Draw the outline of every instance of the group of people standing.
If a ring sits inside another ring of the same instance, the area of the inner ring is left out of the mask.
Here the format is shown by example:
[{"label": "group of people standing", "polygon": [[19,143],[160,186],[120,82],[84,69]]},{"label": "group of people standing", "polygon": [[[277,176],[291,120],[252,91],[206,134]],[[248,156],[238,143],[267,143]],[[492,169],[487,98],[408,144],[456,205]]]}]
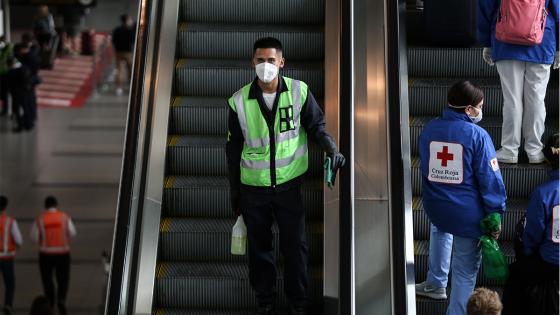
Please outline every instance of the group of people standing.
[{"label": "group of people standing", "polygon": [[[501,147],[497,152],[488,132],[477,125],[483,118],[484,93],[481,88],[468,81],[460,81],[450,88],[446,105],[440,118],[431,121],[424,129],[419,140],[421,162],[423,203],[431,224],[428,271],[426,281],[416,285],[416,294],[435,299],[447,299],[448,273],[452,272],[451,293],[447,315],[467,315],[467,302],[474,289],[481,260],[479,239],[483,234],[499,239],[501,227],[493,231],[482,231],[481,221],[491,215],[502,215],[506,210],[506,191],[500,170],[500,164],[518,164],[522,139],[529,164],[538,164],[548,161],[551,167],[550,179],[535,189],[528,204],[524,224],[521,224],[517,260],[510,268],[510,276],[505,288],[503,314],[535,314],[535,305],[526,294],[528,285],[546,287],[555,298],[546,302],[551,314],[558,314],[558,277],[560,236],[559,195],[560,185],[558,167],[560,150],[557,133],[543,143],[542,139],[545,129],[545,99],[551,68],[558,70],[559,0],[543,0],[543,15],[541,23],[542,41],[537,44],[511,43],[497,36],[497,24],[506,18],[507,10],[501,0],[478,0],[478,37],[483,47],[483,59],[488,65],[497,67],[504,99]],[[523,18],[522,12],[517,12],[514,18]],[[500,31],[517,27],[511,24]]]},{"label": "group of people standing", "polygon": [[[6,116],[9,112],[9,105],[11,104],[11,114],[15,122],[14,132],[28,131],[34,128],[37,117],[37,104],[36,87],[40,82],[39,71],[41,66],[40,51],[39,45],[35,42],[30,34],[26,33],[22,35],[20,43],[14,44],[7,42],[4,36],[0,37],[0,103],[1,101],[0,116]],[[9,101],[9,95],[11,98],[11,103]]]},{"label": "group of people standing", "polygon": [[[60,315],[67,315],[65,301],[69,286],[70,274],[70,239],[76,236],[76,229],[72,220],[65,212],[59,210],[57,198],[49,196],[45,199],[44,210],[33,222],[30,233],[30,239],[39,245],[39,268],[45,296],[42,300],[47,300],[51,310],[57,308]],[[17,249],[23,246],[23,238],[16,219],[8,214],[8,198],[0,195],[0,272],[4,278],[5,292],[3,314],[8,315],[12,313],[16,281],[14,267]]]}]

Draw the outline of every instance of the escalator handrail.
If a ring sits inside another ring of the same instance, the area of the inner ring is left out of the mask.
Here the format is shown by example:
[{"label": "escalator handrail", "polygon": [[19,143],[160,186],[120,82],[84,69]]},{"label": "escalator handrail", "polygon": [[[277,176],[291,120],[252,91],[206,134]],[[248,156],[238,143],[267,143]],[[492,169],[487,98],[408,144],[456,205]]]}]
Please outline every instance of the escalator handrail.
[{"label": "escalator handrail", "polygon": [[137,27],[131,79],[127,125],[126,126],[124,148],[121,171],[121,175],[113,240],[110,270],[105,309],[105,314],[119,314],[122,310],[122,296],[128,288],[122,286],[126,276],[127,265],[134,257],[127,257],[126,249],[129,245],[129,234],[134,233],[136,226],[131,220],[135,175],[137,164],[137,156],[139,152],[141,128],[140,119],[144,103],[144,74],[147,67],[146,63],[148,52],[149,27],[152,23],[157,0],[145,0],[140,2],[139,6]]}]

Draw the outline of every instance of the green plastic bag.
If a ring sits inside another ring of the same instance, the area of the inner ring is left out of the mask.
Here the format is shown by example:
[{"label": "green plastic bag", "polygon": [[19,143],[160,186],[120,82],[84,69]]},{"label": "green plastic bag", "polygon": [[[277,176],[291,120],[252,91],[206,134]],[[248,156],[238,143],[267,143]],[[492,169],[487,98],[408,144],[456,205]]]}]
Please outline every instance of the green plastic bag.
[{"label": "green plastic bag", "polygon": [[499,247],[498,242],[494,238],[484,235],[480,239],[480,244],[482,251],[482,257],[484,273],[485,276],[492,279],[496,279],[500,281],[504,281],[508,279],[509,273],[509,267],[507,262],[502,252]]},{"label": "green plastic bag", "polygon": [[497,213],[493,213],[486,216],[480,223],[481,230],[486,234],[480,237],[480,244],[482,252],[482,257],[484,273],[485,276],[492,279],[496,279],[500,281],[506,281],[509,275],[509,266],[500,248],[496,239],[488,234],[501,230],[501,215]]}]

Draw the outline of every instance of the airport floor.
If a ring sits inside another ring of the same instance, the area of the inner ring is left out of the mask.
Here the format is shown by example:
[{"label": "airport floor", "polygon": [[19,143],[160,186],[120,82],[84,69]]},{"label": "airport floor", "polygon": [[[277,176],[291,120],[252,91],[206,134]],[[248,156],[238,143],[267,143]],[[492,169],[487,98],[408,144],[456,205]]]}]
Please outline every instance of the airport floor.
[{"label": "airport floor", "polygon": [[[0,117],[0,193],[9,196],[8,212],[17,219],[24,238],[24,246],[19,250],[16,262],[16,291],[13,314],[28,314],[32,300],[43,292],[38,270],[38,247],[29,238],[30,227],[34,219],[42,210],[44,198],[49,194],[58,197],[59,208],[71,216],[76,226],[78,234],[72,242],[72,259],[71,280],[67,303],[70,315],[87,315],[100,314],[106,277],[101,258],[102,251],[111,249],[118,189],[128,96],[116,96],[110,77],[82,108],[39,108],[37,128],[31,132],[11,133],[13,123],[6,117]],[[4,289],[0,285],[0,303],[3,303]]]}]

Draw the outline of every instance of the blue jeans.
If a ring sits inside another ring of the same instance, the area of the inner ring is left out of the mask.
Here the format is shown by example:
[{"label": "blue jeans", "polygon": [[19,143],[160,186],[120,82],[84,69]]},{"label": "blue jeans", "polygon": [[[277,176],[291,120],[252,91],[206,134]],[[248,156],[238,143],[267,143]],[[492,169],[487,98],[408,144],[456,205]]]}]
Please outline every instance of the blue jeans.
[{"label": "blue jeans", "polygon": [[437,287],[447,287],[448,275],[451,264],[452,277],[451,294],[449,304],[447,311],[447,315],[465,315],[467,302],[476,284],[476,279],[481,260],[481,255],[477,239],[464,238],[440,231],[432,224],[431,226],[428,273],[426,281],[430,284]]}]

